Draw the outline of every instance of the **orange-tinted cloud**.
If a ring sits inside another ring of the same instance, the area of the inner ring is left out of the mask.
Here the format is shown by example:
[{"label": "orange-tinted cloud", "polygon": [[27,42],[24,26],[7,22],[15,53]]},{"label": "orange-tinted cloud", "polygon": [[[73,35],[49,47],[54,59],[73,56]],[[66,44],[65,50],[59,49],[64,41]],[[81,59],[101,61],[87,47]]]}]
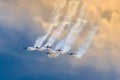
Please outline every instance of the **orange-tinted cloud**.
[{"label": "orange-tinted cloud", "polygon": [[[87,5],[90,10],[95,10],[97,9],[97,16],[95,16],[99,19],[97,20],[96,21],[97,24],[98,22],[99,30],[94,38],[92,42],[92,44],[85,55],[84,55],[82,59],[71,59],[70,62],[71,63],[75,66],[77,66],[87,64],[94,66],[96,69],[103,70],[108,70],[113,68],[119,71],[120,73],[120,62],[119,64],[120,58],[120,36],[119,38],[120,32],[120,11],[119,7],[120,1],[118,0],[97,0],[92,0],[91,5]],[[10,23],[14,24],[15,21],[20,19],[25,16],[27,18],[31,19],[32,23],[38,26],[35,27],[40,27],[41,25],[41,24],[38,19],[38,18],[42,18],[45,22],[49,22],[51,14],[50,16],[50,14],[52,11],[54,3],[55,0],[16,0],[18,1],[14,0],[1,0],[0,3],[0,11],[3,11],[1,12],[0,13],[0,21],[7,22],[5,23]],[[47,27],[43,29],[47,30]],[[24,19],[25,18],[21,19],[24,20]],[[94,9],[95,7],[96,9]],[[37,20],[36,18],[37,16]],[[94,17],[93,19],[95,19]],[[20,24],[22,24],[21,22]]]}]

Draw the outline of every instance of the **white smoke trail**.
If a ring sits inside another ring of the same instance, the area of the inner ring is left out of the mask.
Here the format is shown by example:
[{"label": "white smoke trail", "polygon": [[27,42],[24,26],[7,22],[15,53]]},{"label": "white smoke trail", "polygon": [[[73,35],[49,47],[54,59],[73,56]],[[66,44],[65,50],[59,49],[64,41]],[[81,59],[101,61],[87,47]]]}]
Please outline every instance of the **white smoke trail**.
[{"label": "white smoke trail", "polygon": [[83,29],[83,27],[84,27],[86,22],[82,21],[84,20],[79,20],[76,25],[74,25],[66,39],[64,44],[62,45],[64,45],[63,48],[64,52],[62,53],[65,53],[69,51],[77,38],[78,38],[79,34]]},{"label": "white smoke trail", "polygon": [[79,19],[83,17],[84,17],[85,11],[85,6],[87,5],[84,4],[81,9],[80,12],[79,18],[77,20],[76,24],[74,25],[70,31],[70,32],[66,39],[65,38],[65,43],[63,45],[65,46],[62,47],[63,51],[63,54],[68,52],[71,48],[75,41],[79,35],[79,34],[83,29],[87,21],[83,20],[85,19]]},{"label": "white smoke trail", "polygon": [[67,0],[56,0],[55,7],[53,12],[53,16],[54,16],[52,20],[52,25],[57,26],[59,21],[59,17],[63,14],[63,8],[65,7]]},{"label": "white smoke trail", "polygon": [[85,53],[89,47],[91,43],[92,39],[96,32],[98,28],[93,26],[92,26],[90,31],[89,31],[87,36],[82,44],[78,50],[76,54],[77,55],[72,55],[78,58],[81,58]]},{"label": "white smoke trail", "polygon": [[48,41],[45,45],[46,46],[52,46],[53,44],[56,40],[59,35],[60,37],[60,35],[64,28],[68,23],[69,22],[63,22],[57,29],[54,34],[50,37]]},{"label": "white smoke trail", "polygon": [[[79,2],[77,0],[75,1],[76,0],[71,0],[69,3],[68,12],[64,20],[61,24],[59,27],[58,25],[58,27],[54,33],[49,39],[47,43],[46,42],[45,46],[52,46],[55,42],[56,40],[60,35],[66,26],[70,24],[72,17],[76,14],[78,6],[79,6]],[[71,14],[71,9],[73,11]],[[73,5],[74,5],[74,6],[73,7]]]},{"label": "white smoke trail", "polygon": [[65,39],[64,39],[60,42],[59,43],[55,48],[54,50],[56,50],[61,49],[61,48],[64,43]]},{"label": "white smoke trail", "polygon": [[43,39],[44,36],[39,38],[35,41],[34,46],[34,47],[38,47],[39,42]]},{"label": "white smoke trail", "polygon": [[39,39],[37,39],[35,45],[34,43],[34,47],[41,47],[41,46],[43,43],[47,38],[51,32],[54,26],[57,26],[59,22],[59,17],[61,16],[62,12],[63,9],[67,1],[68,0],[57,0],[55,3],[55,7],[53,13],[54,15],[52,16],[54,16],[52,20],[52,22],[49,27],[47,34],[43,37]]}]

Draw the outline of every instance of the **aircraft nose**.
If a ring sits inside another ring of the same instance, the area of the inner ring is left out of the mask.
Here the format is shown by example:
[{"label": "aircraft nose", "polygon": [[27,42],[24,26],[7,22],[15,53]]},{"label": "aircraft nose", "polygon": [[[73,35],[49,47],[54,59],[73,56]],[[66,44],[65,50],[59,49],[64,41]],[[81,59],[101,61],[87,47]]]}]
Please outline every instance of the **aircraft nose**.
[{"label": "aircraft nose", "polygon": [[50,54],[48,51],[46,54]]},{"label": "aircraft nose", "polygon": [[27,49],[27,47],[26,47],[22,49]]},{"label": "aircraft nose", "polygon": [[36,48],[38,48],[37,46]]}]

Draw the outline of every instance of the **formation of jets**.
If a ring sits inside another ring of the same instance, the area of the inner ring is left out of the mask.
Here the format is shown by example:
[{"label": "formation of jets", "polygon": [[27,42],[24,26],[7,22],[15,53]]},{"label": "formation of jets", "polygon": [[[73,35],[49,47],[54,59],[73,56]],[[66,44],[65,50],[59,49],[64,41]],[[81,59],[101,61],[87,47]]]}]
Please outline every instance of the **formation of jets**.
[{"label": "formation of jets", "polygon": [[[80,57],[85,53],[91,42],[91,39],[93,35],[93,34],[97,31],[93,29],[95,28],[91,28],[90,32],[88,32],[88,36],[85,38],[85,42],[81,45],[77,52],[73,53],[70,51],[72,46],[73,45],[74,45],[75,40],[76,42],[77,37],[79,37],[79,33],[82,31],[85,26],[87,22],[85,14],[85,11],[86,3],[85,3],[81,6],[79,14],[77,20],[76,18],[76,23],[71,27],[70,27],[71,25],[72,19],[76,13],[71,13],[71,11],[76,12],[77,12],[78,2],[75,2],[78,0],[70,0],[68,11],[68,12],[64,19],[59,26],[59,23],[58,25],[57,23],[57,27],[52,36],[50,36],[50,38],[49,38],[47,43],[43,46],[42,45],[44,42],[49,36],[51,31],[52,31],[54,25],[55,27],[56,23],[55,26],[54,23],[50,25],[50,27],[46,35],[37,40],[36,40],[35,44],[36,42],[39,44],[32,46],[34,47],[28,47],[24,48],[25,50],[30,51],[48,51],[45,53],[49,56],[47,57],[54,58],[60,56],[58,55],[66,54],[70,55],[74,57]],[[51,46],[53,46],[57,38],[59,38],[61,33],[63,32],[67,25],[68,27],[69,25],[70,29],[67,31],[70,33],[66,34],[66,36],[65,41],[61,41],[58,45],[58,46],[56,46],[54,50]],[[61,42],[65,42],[63,43],[61,45]],[[55,16],[55,17],[56,18],[58,16]],[[61,47],[58,47],[59,45]],[[72,5],[75,4],[74,6]],[[59,14],[55,14],[57,15]],[[91,20],[90,22],[92,22]],[[61,5],[60,6],[61,8]],[[64,46],[61,46],[62,45]]]},{"label": "formation of jets", "polygon": [[[29,47],[23,48],[28,51],[33,51],[37,50],[38,51],[42,51],[47,50],[47,53],[45,53],[49,56],[47,57],[53,58],[57,57],[61,54],[64,54],[63,50],[60,49],[56,50],[52,50],[52,47],[51,46],[48,46],[44,47]],[[72,53],[68,53],[68,55],[74,56],[75,54],[71,52]]]}]

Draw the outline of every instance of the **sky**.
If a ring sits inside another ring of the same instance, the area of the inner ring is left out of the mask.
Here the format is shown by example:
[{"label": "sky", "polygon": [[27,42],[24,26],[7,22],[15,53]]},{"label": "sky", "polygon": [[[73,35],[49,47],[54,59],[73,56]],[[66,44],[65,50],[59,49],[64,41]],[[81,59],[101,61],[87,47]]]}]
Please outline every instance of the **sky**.
[{"label": "sky", "polygon": [[[51,18],[50,12],[51,14],[54,7],[54,4],[55,0],[0,0],[0,80],[57,80],[90,80],[120,80],[120,36],[119,38],[120,30],[120,8],[119,10],[120,5],[120,1],[118,0],[91,0],[90,4],[88,6],[89,8],[94,7],[92,8],[97,7],[97,12],[96,14],[98,19],[96,21],[99,27],[99,29],[92,41],[92,43],[85,54],[81,59],[77,59],[67,55],[63,55],[58,57],[59,58],[52,59],[48,58],[48,56],[42,52],[32,51],[34,52],[29,52],[22,49],[23,47],[32,46],[37,38],[43,35],[47,32],[49,26],[47,27],[43,27],[43,26],[39,20],[41,19],[48,24]],[[82,1],[84,0],[80,0],[80,2]]]}]

